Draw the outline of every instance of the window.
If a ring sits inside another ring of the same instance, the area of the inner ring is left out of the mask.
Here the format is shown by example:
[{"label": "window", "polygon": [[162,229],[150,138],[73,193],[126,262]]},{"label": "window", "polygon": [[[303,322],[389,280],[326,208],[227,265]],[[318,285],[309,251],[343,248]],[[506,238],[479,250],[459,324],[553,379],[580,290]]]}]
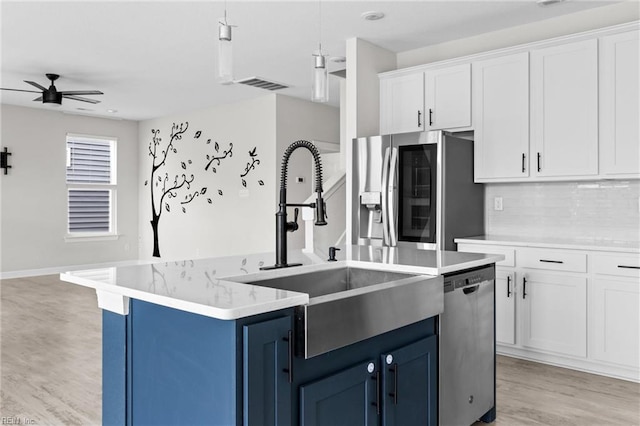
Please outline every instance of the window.
[{"label": "window", "polygon": [[66,179],[68,195],[68,233],[70,237],[98,237],[116,234],[115,223],[115,204],[116,182],[115,163],[116,139],[108,138],[67,134],[67,158]]}]

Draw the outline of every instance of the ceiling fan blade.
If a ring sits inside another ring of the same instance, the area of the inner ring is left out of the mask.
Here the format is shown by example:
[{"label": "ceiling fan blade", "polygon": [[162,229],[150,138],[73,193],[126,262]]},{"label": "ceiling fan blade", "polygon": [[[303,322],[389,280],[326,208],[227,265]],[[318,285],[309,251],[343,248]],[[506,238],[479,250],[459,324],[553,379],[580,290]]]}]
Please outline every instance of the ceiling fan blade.
[{"label": "ceiling fan blade", "polygon": [[63,94],[62,97],[65,98],[80,101],[86,102],[94,104],[100,103],[100,101],[98,100],[90,99],[76,96],[65,94]]},{"label": "ceiling fan blade", "polygon": [[60,92],[63,96],[66,95],[103,95],[104,93],[100,91],[96,90],[89,90],[87,91],[64,91]]},{"label": "ceiling fan blade", "polygon": [[43,99],[41,95],[40,97],[39,97],[35,99],[32,100],[34,101],[40,101],[40,103]]},{"label": "ceiling fan blade", "polygon": [[41,85],[35,82],[31,81],[24,80],[24,82],[25,82],[43,91],[46,91],[47,89]]},{"label": "ceiling fan blade", "polygon": [[0,88],[0,90],[15,91],[21,92],[38,93],[42,93],[39,91],[24,90],[18,89]]}]

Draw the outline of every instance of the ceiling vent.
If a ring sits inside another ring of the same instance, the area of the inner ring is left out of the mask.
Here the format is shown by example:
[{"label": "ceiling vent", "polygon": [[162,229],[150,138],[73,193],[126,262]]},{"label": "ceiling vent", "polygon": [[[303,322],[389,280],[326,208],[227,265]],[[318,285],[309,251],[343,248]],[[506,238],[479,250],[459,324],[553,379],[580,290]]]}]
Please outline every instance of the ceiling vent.
[{"label": "ceiling vent", "polygon": [[273,91],[288,88],[289,86],[276,82],[267,80],[263,78],[254,76],[238,80],[233,81],[237,84],[242,84],[266,90]]}]

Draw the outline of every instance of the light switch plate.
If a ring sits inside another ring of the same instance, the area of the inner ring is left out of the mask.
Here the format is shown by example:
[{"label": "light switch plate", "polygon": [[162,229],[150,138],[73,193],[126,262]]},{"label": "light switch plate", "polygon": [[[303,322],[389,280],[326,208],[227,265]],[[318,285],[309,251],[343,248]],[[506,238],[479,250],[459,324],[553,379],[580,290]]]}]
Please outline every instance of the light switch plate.
[{"label": "light switch plate", "polygon": [[501,197],[494,197],[494,210],[497,211],[503,211],[503,198]]}]

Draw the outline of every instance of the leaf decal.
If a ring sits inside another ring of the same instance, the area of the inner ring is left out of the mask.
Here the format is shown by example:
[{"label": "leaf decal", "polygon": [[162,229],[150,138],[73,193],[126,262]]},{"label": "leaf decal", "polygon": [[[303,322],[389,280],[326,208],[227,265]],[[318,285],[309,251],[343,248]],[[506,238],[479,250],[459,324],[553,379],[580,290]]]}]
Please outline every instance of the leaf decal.
[{"label": "leaf decal", "polygon": [[254,147],[253,150],[249,151],[249,155],[252,157],[258,156],[257,155],[256,153],[257,147]]},{"label": "leaf decal", "polygon": [[223,196],[223,191],[219,189],[218,192],[219,195],[222,196]]},{"label": "leaf decal", "polygon": [[200,131],[196,131],[194,137],[195,139],[196,137],[196,139],[200,137],[202,132]]},{"label": "leaf decal", "polygon": [[208,139],[206,142],[206,144],[210,144],[211,143],[211,139]]},{"label": "leaf decal", "polygon": [[258,181],[258,182],[260,186],[264,186],[264,182],[261,180]]},{"label": "leaf decal", "polygon": [[158,176],[158,181],[160,182],[162,180],[161,176]]},{"label": "leaf decal", "polygon": [[242,261],[242,266],[245,266],[247,262],[247,260],[245,257]]},{"label": "leaf decal", "polygon": [[212,204],[212,199],[211,198],[207,198],[207,202],[210,204]]},{"label": "leaf decal", "polygon": [[217,171],[215,167],[212,167],[212,171],[213,173],[217,173]]},{"label": "leaf decal", "polygon": [[184,207],[182,207],[182,212],[185,213],[186,213],[186,208]]},{"label": "leaf decal", "polygon": [[219,152],[219,146],[218,142],[215,142],[214,147],[215,151],[218,152]]},{"label": "leaf decal", "polygon": [[148,184],[148,180],[145,180],[144,185],[145,186],[149,185]]},{"label": "leaf decal", "polygon": [[264,265],[264,261],[260,261],[258,265],[259,267],[260,265],[260,267]]},{"label": "leaf decal", "polygon": [[207,189],[206,187],[203,187],[200,193],[202,195],[204,195],[206,193]]},{"label": "leaf decal", "polygon": [[177,149],[174,148],[173,151],[175,153],[177,153]]},{"label": "leaf decal", "polygon": [[211,159],[210,158],[209,154],[207,154],[206,157],[207,160]]},{"label": "leaf decal", "polygon": [[167,212],[170,212],[170,207],[168,203],[165,203],[165,208]]},{"label": "leaf decal", "polygon": [[246,179],[242,179],[242,183],[243,187],[246,187],[247,185],[246,181],[244,180]]},{"label": "leaf decal", "polygon": [[189,159],[188,162],[188,164],[192,164],[192,160]]},{"label": "leaf decal", "polygon": [[182,169],[186,169],[186,165],[185,162],[181,162],[181,165]]}]

